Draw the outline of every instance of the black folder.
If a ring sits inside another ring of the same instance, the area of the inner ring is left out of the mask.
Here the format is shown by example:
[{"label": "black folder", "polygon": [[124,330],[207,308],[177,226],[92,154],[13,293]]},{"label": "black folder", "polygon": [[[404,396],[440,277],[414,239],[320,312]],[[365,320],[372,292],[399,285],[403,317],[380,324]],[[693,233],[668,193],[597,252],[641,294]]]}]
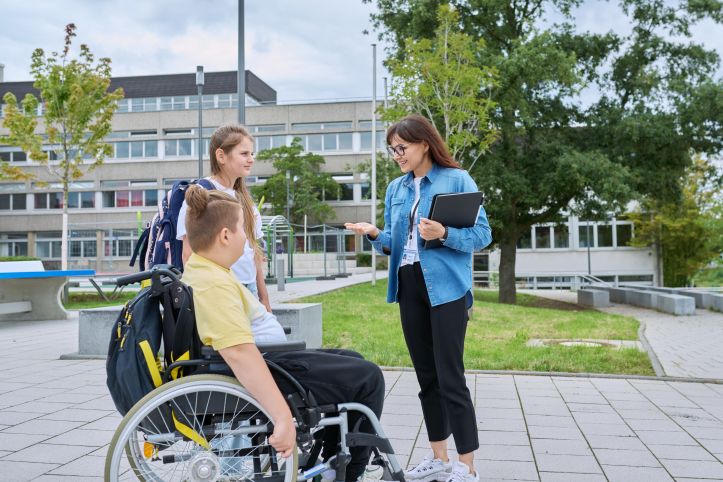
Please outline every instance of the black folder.
[{"label": "black folder", "polygon": [[[456,228],[464,228],[474,226],[482,203],[483,193],[479,192],[465,192],[461,193],[436,194],[433,199],[428,218],[438,222],[444,226]],[[441,240],[437,239],[425,241],[424,248],[434,248],[442,246]]]}]

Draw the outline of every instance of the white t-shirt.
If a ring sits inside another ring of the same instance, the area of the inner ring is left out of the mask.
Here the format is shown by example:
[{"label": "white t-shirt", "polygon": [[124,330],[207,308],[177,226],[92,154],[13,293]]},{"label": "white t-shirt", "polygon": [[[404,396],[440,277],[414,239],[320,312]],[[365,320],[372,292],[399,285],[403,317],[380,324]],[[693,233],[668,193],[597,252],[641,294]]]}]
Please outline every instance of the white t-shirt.
[{"label": "white t-shirt", "polygon": [[401,266],[412,264],[419,261],[418,248],[418,229],[419,211],[418,207],[420,199],[420,189],[422,177],[415,177],[414,180],[415,196],[412,207],[413,218],[411,221],[412,229],[411,236],[407,234],[404,250],[405,256],[402,257]]},{"label": "white t-shirt", "polygon": [[[237,262],[232,265],[231,270],[239,281],[244,284],[252,283],[256,281],[256,266],[254,260],[254,251],[247,240],[244,253]],[[179,212],[177,227],[177,234],[176,239],[181,240],[186,234],[186,230],[185,223],[187,208],[185,200]],[[255,231],[256,239],[261,239],[263,236],[261,215],[255,205],[253,209],[255,220]],[[232,196],[236,197],[235,191],[231,188],[227,188],[211,178],[207,178],[212,182],[216,189]]]}]

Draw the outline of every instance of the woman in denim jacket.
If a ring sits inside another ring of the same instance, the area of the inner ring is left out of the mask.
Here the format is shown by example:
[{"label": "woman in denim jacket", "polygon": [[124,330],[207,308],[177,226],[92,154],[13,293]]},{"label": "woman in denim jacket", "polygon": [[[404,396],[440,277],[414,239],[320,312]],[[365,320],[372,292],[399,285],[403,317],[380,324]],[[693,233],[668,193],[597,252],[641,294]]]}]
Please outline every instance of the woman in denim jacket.
[{"label": "woman in denim jacket", "polygon": [[[489,245],[492,239],[484,208],[480,209],[475,225],[469,228],[450,228],[427,218],[435,194],[478,191],[475,182],[450,155],[440,135],[427,119],[418,115],[411,115],[392,125],[387,132],[388,149],[404,175],[389,183],[385,198],[384,231],[369,223],[347,223],[346,227],[356,233],[366,235],[378,252],[390,255],[387,302],[399,302],[403,332],[421,389],[419,395],[433,454],[405,473],[406,479],[418,482],[445,480],[456,482],[476,482],[479,478],[473,465],[474,452],[479,446],[474,408],[464,376],[463,353],[468,311],[472,304],[472,253]],[[453,465],[448,461],[447,440],[451,433],[454,438],[460,461]],[[441,239],[442,247],[425,250],[424,240]]]}]

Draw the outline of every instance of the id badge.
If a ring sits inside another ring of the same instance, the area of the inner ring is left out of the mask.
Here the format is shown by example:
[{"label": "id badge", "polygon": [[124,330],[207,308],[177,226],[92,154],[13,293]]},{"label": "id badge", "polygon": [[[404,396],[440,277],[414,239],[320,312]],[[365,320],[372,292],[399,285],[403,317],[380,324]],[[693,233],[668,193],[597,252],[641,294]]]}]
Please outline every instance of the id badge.
[{"label": "id badge", "polygon": [[412,264],[415,262],[416,258],[416,251],[405,249],[404,249],[401,262],[403,264]]}]

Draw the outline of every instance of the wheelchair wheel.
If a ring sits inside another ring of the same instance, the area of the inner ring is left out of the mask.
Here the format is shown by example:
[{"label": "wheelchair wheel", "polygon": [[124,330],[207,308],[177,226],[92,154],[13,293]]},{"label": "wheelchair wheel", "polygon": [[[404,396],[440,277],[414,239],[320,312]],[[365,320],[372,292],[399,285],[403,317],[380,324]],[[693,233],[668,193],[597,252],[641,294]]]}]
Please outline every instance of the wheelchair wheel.
[{"label": "wheelchair wheel", "polygon": [[288,460],[279,457],[268,442],[272,420],[254,398],[232,377],[206,374],[189,376],[162,385],[145,396],[126,414],[116,431],[109,447],[105,467],[105,480],[109,482],[132,480],[160,482],[182,481],[187,482],[240,481],[277,482],[292,482],[296,480],[298,467],[298,450]]}]

